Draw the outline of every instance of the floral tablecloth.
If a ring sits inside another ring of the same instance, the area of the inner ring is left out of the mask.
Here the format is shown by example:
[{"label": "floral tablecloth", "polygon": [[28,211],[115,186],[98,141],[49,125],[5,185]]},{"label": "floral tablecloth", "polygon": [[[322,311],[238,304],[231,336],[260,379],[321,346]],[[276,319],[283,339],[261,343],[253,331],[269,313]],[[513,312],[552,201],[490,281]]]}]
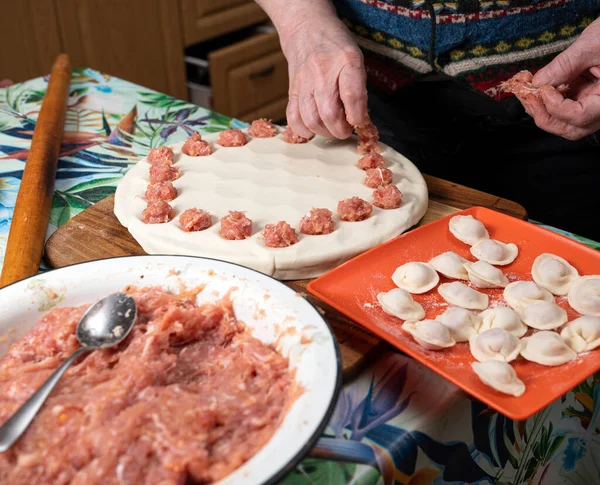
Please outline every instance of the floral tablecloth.
[{"label": "floral tablecloth", "polygon": [[[414,485],[469,484],[588,485],[600,483],[600,372],[524,423],[512,421],[469,398],[450,383],[406,356],[391,351],[381,356],[355,379],[345,384],[329,425],[315,448],[282,482],[286,484],[396,484]],[[195,130],[205,133],[223,130],[227,127],[243,127],[243,123],[91,69],[75,69],[72,79],[63,146],[61,151],[48,234],[78,213],[114,192],[116,184],[131,165],[152,147],[182,140]],[[0,89],[0,259],[4,253],[14,205],[36,120],[47,85],[46,77]],[[600,244],[566,233],[565,234],[599,250]]]}]

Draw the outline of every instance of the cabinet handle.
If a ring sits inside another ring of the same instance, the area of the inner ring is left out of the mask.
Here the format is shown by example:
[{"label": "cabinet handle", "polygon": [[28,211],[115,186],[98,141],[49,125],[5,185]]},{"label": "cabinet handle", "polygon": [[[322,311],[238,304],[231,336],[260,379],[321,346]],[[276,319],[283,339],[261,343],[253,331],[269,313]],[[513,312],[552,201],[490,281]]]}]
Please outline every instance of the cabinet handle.
[{"label": "cabinet handle", "polygon": [[275,65],[271,65],[271,66],[259,71],[251,73],[249,77],[251,78],[249,79],[255,79],[263,77],[266,77],[272,74],[275,70]]}]

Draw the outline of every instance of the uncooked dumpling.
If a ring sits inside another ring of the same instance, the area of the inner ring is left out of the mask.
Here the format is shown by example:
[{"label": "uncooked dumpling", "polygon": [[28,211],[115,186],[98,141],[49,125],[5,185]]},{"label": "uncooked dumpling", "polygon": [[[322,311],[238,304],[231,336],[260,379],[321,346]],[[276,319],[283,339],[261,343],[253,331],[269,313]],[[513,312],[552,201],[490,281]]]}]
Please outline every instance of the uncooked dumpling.
[{"label": "uncooked dumpling", "polygon": [[594,349],[600,345],[600,317],[588,316],[582,316],[568,323],[562,330],[560,335],[571,349],[578,353],[589,351]]},{"label": "uncooked dumpling", "polygon": [[533,264],[531,272],[533,279],[540,287],[544,288],[555,295],[562,296],[567,294],[573,281],[580,275],[576,269],[564,259],[553,254],[547,253],[543,253],[536,258]]},{"label": "uncooked dumpling", "polygon": [[527,326],[523,324],[517,312],[507,307],[494,307],[486,310],[478,315],[480,324],[478,331],[481,332],[494,328],[502,328],[518,338],[524,336],[527,332]]},{"label": "uncooked dumpling", "polygon": [[600,316],[600,275],[594,275],[590,276],[584,276],[576,279],[572,284],[568,294],[568,300],[569,304],[574,310],[583,315],[594,316]]},{"label": "uncooked dumpling", "polygon": [[439,286],[438,291],[439,293],[445,301],[452,305],[474,310],[483,310],[487,308],[489,303],[489,299],[487,295],[479,292],[459,282],[453,282],[451,283],[445,283]]},{"label": "uncooked dumpling", "polygon": [[425,316],[425,312],[422,306],[417,302],[415,302],[410,293],[401,288],[396,288],[386,292],[378,293],[377,297],[384,311],[388,314],[404,320],[422,320]]},{"label": "uncooked dumpling", "polygon": [[483,239],[471,247],[470,251],[473,256],[479,260],[485,261],[493,265],[507,265],[513,262],[516,258],[518,254],[518,249],[516,245],[512,243],[505,243],[491,239]]},{"label": "uncooked dumpling", "polygon": [[424,320],[416,322],[408,321],[401,326],[404,330],[411,334],[414,339],[423,347],[429,350],[439,350],[453,346],[456,342],[452,337],[447,327],[435,320]]},{"label": "uncooked dumpling", "polygon": [[482,222],[474,218],[470,215],[466,216],[455,216],[450,219],[449,226],[450,232],[458,239],[465,244],[472,245],[483,239],[488,239],[489,235],[487,230]]},{"label": "uncooked dumpling", "polygon": [[540,330],[550,330],[555,329],[565,324],[568,320],[567,314],[565,310],[552,302],[541,301],[524,307],[519,312],[522,321],[530,327]]},{"label": "uncooked dumpling", "polygon": [[546,290],[540,287],[535,283],[531,281],[517,281],[507,285],[503,293],[505,301],[514,309],[518,311],[528,305],[543,301],[554,302],[554,298],[552,294]]},{"label": "uncooked dumpling", "polygon": [[511,365],[497,360],[490,360],[483,362],[475,362],[471,364],[474,371],[483,383],[500,392],[518,397],[522,395],[525,391],[525,385],[518,377],[515,371]]},{"label": "uncooked dumpling", "polygon": [[497,288],[506,287],[509,283],[508,279],[501,270],[484,261],[478,261],[474,263],[467,262],[464,266],[469,276],[470,283],[479,288]]},{"label": "uncooked dumpling", "polygon": [[472,312],[464,308],[451,306],[443,313],[435,319],[445,325],[449,330],[451,335],[456,342],[463,342],[468,341],[471,336],[477,333],[476,327],[479,327],[478,316]]},{"label": "uncooked dumpling", "polygon": [[446,277],[454,279],[468,280],[469,278],[466,270],[463,265],[470,262],[467,259],[463,258],[456,253],[451,251],[447,251],[433,258],[429,262],[436,270],[439,273]]},{"label": "uncooked dumpling", "polygon": [[397,268],[392,276],[393,282],[400,288],[404,289],[409,292],[415,294],[421,294],[430,290],[438,284],[439,280],[439,276],[433,266],[427,263],[419,262],[409,262]]},{"label": "uncooked dumpling", "polygon": [[471,337],[469,341],[471,353],[478,361],[483,362],[490,360],[497,360],[505,362],[511,362],[517,358],[521,349],[521,341],[512,334],[501,328],[492,328]]},{"label": "uncooked dumpling", "polygon": [[527,360],[548,366],[555,366],[563,364],[576,358],[577,354],[570,348],[558,333],[551,331],[540,331],[528,337],[521,339],[523,346],[520,354]]}]

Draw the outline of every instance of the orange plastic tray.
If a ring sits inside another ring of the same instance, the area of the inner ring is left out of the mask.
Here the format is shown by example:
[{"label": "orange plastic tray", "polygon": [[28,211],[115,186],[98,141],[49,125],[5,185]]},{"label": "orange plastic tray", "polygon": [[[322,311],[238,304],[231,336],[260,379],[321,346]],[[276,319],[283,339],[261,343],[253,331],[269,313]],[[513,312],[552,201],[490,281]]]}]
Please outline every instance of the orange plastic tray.
[{"label": "orange plastic tray", "polygon": [[[469,247],[459,241],[449,232],[448,223],[452,215],[406,233],[355,258],[311,282],[307,287],[310,292],[486,404],[512,419],[524,420],[557,399],[600,369],[600,349],[580,355],[572,362],[556,367],[548,367],[527,361],[520,357],[512,363],[519,377],[526,385],[526,392],[519,398],[500,393],[482,383],[471,368],[473,358],[466,343],[460,343],[449,349],[434,351],[424,350],[401,327],[403,321],[387,314],[380,308],[376,294],[395,288],[390,276],[398,266],[410,261],[427,261],[444,251],[453,251],[470,260],[476,260],[469,252]],[[534,260],[541,253],[548,252],[562,256],[577,268],[581,275],[600,274],[600,253],[570,239],[524,221],[481,207],[475,207],[453,215],[471,215],[484,223],[492,238],[505,242],[513,242],[519,247],[519,254],[515,262],[502,268],[509,280],[532,280],[530,271]],[[449,306],[439,295],[436,288],[422,295],[414,295],[414,299],[423,305],[427,318],[434,318]],[[502,289],[481,290],[490,296],[490,306],[497,306],[502,299]],[[556,297],[556,303],[567,310],[570,321],[579,315],[569,307],[566,297]],[[441,276],[440,283],[451,281]]]}]

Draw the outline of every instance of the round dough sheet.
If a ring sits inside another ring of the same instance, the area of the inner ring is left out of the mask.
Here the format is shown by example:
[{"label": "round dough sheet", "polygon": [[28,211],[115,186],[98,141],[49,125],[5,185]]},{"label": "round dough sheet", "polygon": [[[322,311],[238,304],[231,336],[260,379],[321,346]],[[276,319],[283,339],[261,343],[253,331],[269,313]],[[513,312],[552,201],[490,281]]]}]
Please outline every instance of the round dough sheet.
[{"label": "round dough sheet", "polygon": [[[181,176],[173,182],[179,194],[170,204],[175,209],[175,217],[170,222],[162,224],[144,224],[140,217],[146,205],[144,195],[149,182],[149,163],[144,158],[131,168],[118,185],[115,196],[115,215],[148,254],[168,254],[210,257],[243,265],[279,279],[296,279],[317,277],[345,261],[402,233],[417,223],[426,212],[428,201],[427,186],[420,172],[408,159],[389,147],[381,144],[387,167],[393,172],[393,182],[403,194],[402,204],[398,209],[384,210],[374,207],[370,217],[361,222],[343,222],[337,216],[337,202],[355,195],[371,203],[373,190],[364,185],[365,172],[358,168],[357,138],[330,141],[318,136],[307,143],[294,145],[286,143],[279,137],[262,139],[249,137],[249,143],[242,147],[221,147],[216,142],[218,134],[202,135],[213,146],[214,154],[203,157],[189,157],[181,152],[183,142],[173,145],[175,166],[179,168]],[[253,222],[253,235],[246,240],[230,241],[219,237],[220,219],[230,211],[243,211]],[[327,208],[334,213],[335,230],[331,234],[312,236],[299,233],[299,221],[312,208]],[[264,245],[262,232],[266,224],[287,221],[298,233],[300,242],[285,248],[269,248]],[[213,225],[204,231],[186,232],[180,228],[178,220],[182,212],[190,208],[204,209],[212,214]]]}]

